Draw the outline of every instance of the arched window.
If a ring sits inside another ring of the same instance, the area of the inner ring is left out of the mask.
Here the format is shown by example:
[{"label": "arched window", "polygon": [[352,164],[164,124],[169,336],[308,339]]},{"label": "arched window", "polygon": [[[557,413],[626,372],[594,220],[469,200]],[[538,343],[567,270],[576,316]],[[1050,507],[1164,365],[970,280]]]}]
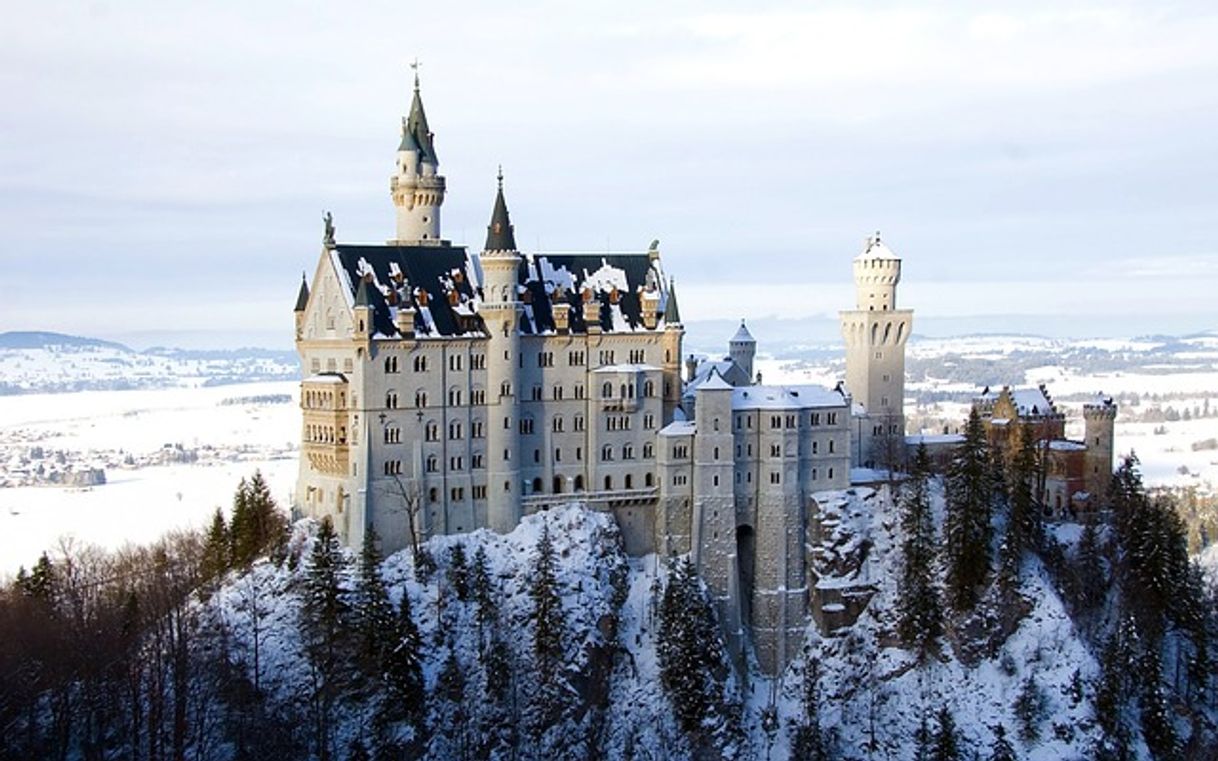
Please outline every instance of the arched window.
[{"label": "arched window", "polygon": [[387,391],[385,408],[392,409],[396,409],[398,405],[398,397],[396,391]]},{"label": "arched window", "polygon": [[643,391],[643,396],[648,398],[654,396],[654,384],[652,380],[648,380],[644,382]]},{"label": "arched window", "polygon": [[604,478],[604,490],[608,491],[613,489],[613,480],[611,475],[606,475]]},{"label": "arched window", "polygon": [[426,462],[426,470],[430,473],[438,472],[438,457],[435,455],[428,455]]},{"label": "arched window", "polygon": [[563,489],[563,478],[560,476],[554,476],[553,481],[553,486],[552,490],[554,494],[558,494],[562,493]]},{"label": "arched window", "polygon": [[429,502],[434,503],[438,501],[438,489],[434,487],[429,489]]},{"label": "arched window", "polygon": [[574,483],[574,490],[578,492],[584,491],[584,479],[582,474],[575,476]]},{"label": "arched window", "polygon": [[654,476],[651,472],[645,473],[645,487],[654,487]]},{"label": "arched window", "polygon": [[541,477],[537,477],[532,480],[532,493],[542,493],[542,485],[543,483]]},{"label": "arched window", "polygon": [[612,398],[612,384],[609,382],[605,382],[602,387],[602,398],[609,399],[607,398]]},{"label": "arched window", "polygon": [[423,408],[427,406],[428,402],[427,392],[421,390],[417,390],[415,396],[415,408]]},{"label": "arched window", "polygon": [[633,486],[633,479],[632,474],[626,474],[624,481],[624,489],[631,489]]}]

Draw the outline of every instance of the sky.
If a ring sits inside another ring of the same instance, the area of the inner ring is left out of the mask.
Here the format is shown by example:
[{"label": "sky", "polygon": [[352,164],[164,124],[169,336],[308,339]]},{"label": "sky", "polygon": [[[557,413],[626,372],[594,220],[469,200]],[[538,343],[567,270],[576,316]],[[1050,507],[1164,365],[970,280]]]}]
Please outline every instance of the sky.
[{"label": "sky", "polygon": [[1210,2],[643,3],[185,2],[5,2],[0,62],[0,330],[53,330],[146,344],[291,346],[291,310],[301,272],[317,266],[324,210],[333,211],[340,241],[384,241],[394,234],[388,179],[411,87],[410,60],[421,60],[422,93],[449,191],[443,210],[444,236],[480,248],[493,201],[496,167],[502,163],[509,206],[522,249],[560,251],[643,250],[656,237],[688,323],[742,318],[830,335],[838,309],[851,307],[850,261],[876,229],[905,262],[900,304],[916,310],[915,332],[1023,331],[1067,335],[1124,335],[1218,329],[1218,6]]}]

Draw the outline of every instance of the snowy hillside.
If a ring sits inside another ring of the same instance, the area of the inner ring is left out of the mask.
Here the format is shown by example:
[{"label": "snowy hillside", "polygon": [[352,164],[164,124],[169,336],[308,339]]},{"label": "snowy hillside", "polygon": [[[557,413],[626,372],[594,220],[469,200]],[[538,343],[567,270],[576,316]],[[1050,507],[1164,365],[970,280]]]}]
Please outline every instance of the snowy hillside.
[{"label": "snowy hillside", "polygon": [[210,385],[229,383],[289,379],[299,375],[299,364],[294,353],[252,349],[225,351],[191,351],[156,348],[138,352],[117,343],[52,333],[10,333],[0,334],[0,394],[52,393],[89,390],[139,389]]}]

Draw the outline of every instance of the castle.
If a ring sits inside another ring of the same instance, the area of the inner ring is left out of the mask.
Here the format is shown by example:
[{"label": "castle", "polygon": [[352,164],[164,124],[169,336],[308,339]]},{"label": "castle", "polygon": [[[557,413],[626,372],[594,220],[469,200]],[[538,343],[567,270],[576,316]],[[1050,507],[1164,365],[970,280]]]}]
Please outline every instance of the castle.
[{"label": "castle", "polygon": [[738,656],[751,648],[766,673],[779,673],[801,644],[813,585],[807,538],[817,514],[816,493],[850,486],[852,466],[872,465],[904,447],[904,354],[913,312],[896,308],[901,262],[875,234],[853,264],[857,305],[840,315],[847,357],[846,382],[835,387],[762,385],[754,374],[755,342],[742,322],[722,362],[682,358],[684,331],[673,281],[665,274],[656,242],[645,251],[614,253],[524,253],[518,249],[500,173],[484,247],[475,254],[442,238],[440,215],[447,189],[416,79],[410,113],[403,123],[389,190],[396,210],[395,238],[380,245],[339,242],[329,215],[312,284],[302,281],[295,309],[295,338],[305,376],[301,384],[302,446],[294,508],[305,516],[330,516],[344,542],[357,547],[373,527],[389,552],[430,536],[485,528],[507,533],[527,514],[575,499],[615,515],[628,553],[690,554],[713,596],[730,646]]}]

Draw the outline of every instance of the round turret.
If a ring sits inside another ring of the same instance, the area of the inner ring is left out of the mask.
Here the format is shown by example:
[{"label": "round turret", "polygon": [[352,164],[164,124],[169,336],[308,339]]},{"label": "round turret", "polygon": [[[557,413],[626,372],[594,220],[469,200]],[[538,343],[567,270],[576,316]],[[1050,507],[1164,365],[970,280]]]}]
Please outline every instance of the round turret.
[{"label": "round turret", "polygon": [[747,378],[751,381],[754,376],[753,371],[756,348],[756,341],[748,330],[742,318],[739,329],[729,342],[729,356],[744,372]]},{"label": "round turret", "polygon": [[856,287],[856,308],[860,310],[879,311],[888,311],[896,308],[896,286],[900,283],[901,269],[901,261],[882,241],[878,232],[873,236],[868,236],[863,252],[854,260],[853,267],[854,279]]}]

